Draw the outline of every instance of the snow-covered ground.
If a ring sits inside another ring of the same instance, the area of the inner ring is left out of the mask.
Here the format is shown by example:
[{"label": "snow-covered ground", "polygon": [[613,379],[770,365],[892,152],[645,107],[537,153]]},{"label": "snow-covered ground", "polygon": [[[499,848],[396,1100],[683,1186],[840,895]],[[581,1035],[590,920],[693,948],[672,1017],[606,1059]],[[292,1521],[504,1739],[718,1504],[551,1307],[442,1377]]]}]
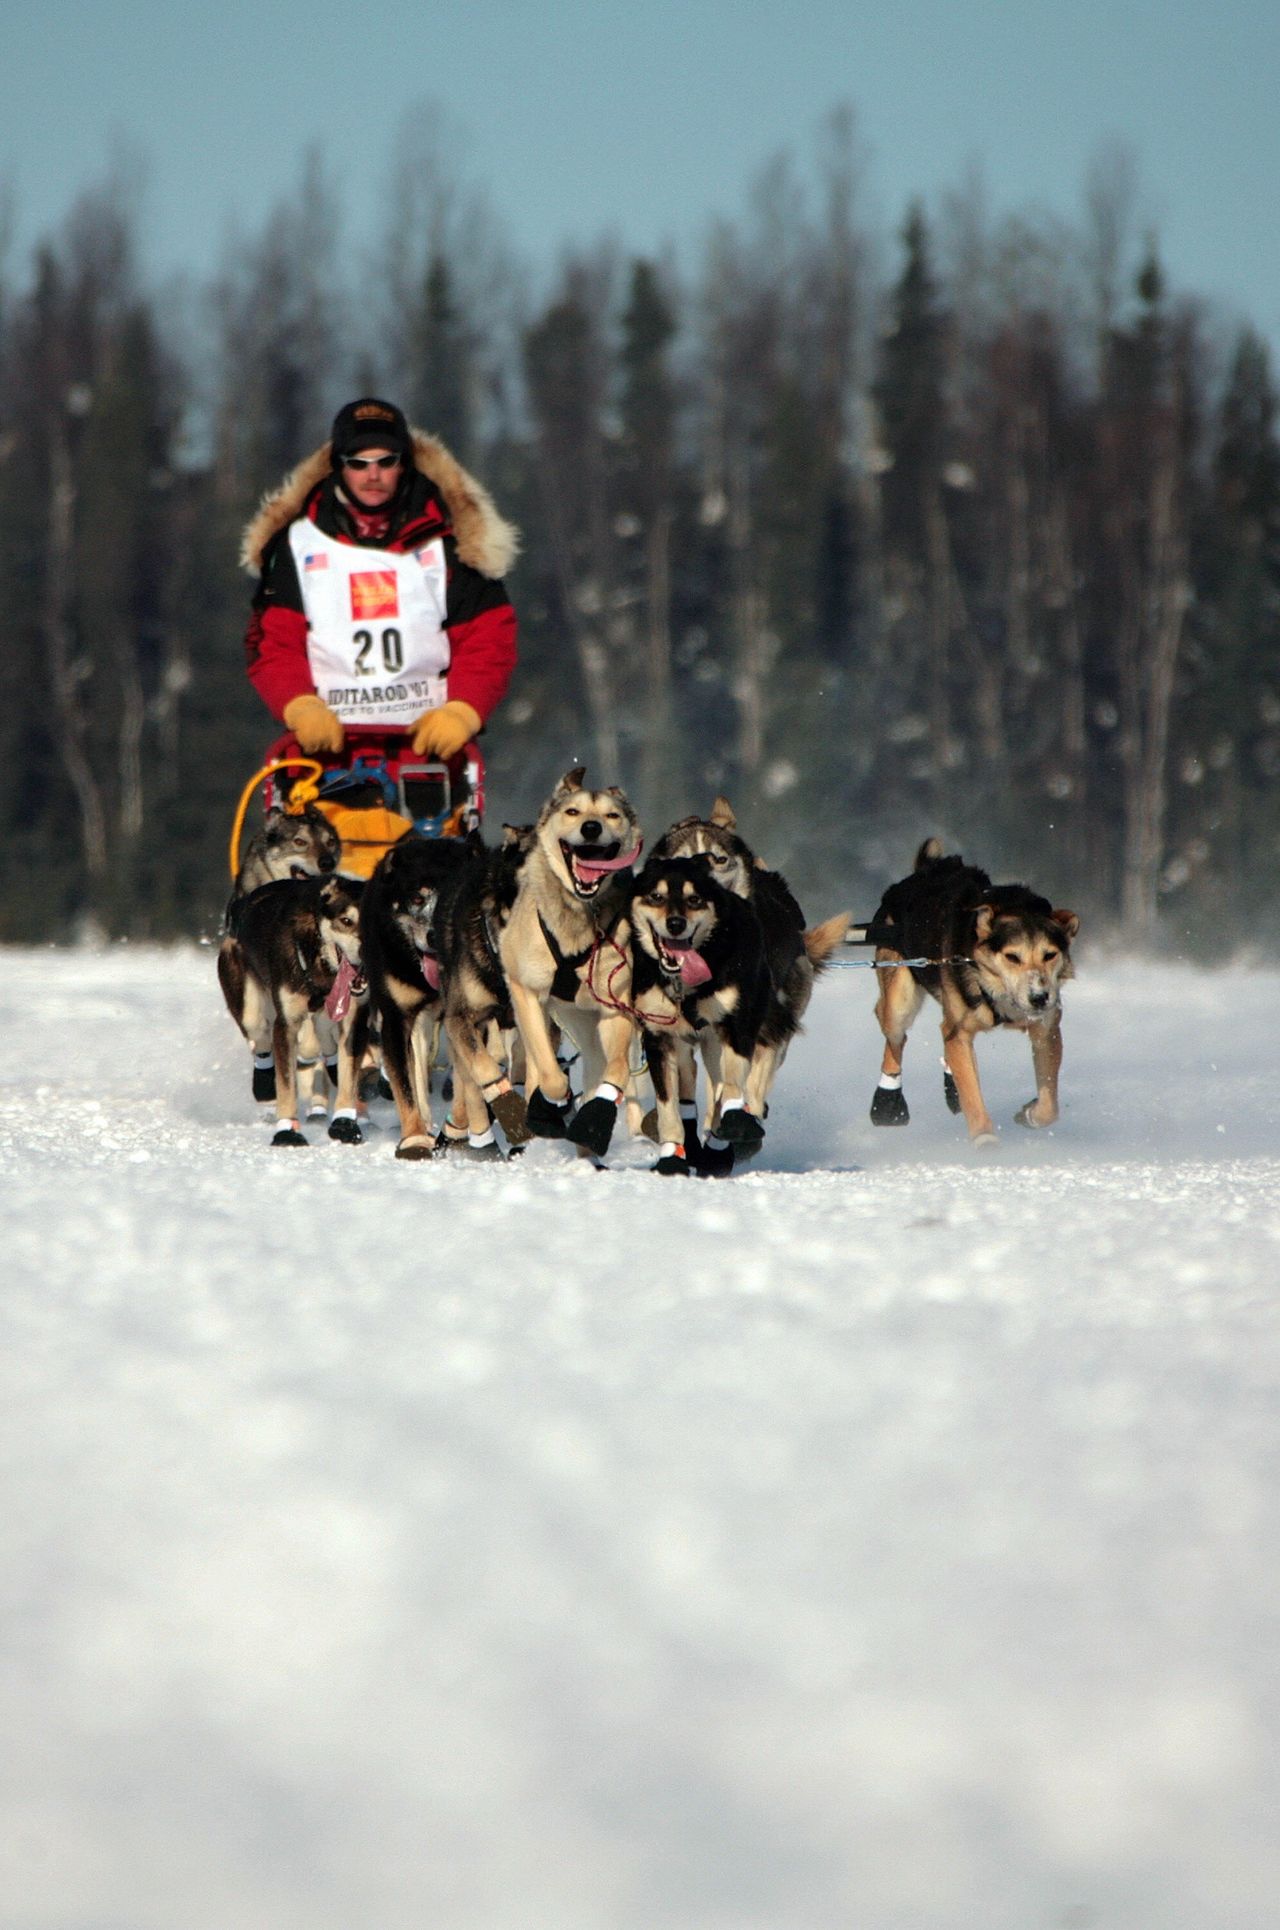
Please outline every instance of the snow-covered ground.
[{"label": "snow-covered ground", "polygon": [[[942,1102],[936,1024],[924,1014],[907,1059],[910,1129],[875,1133],[865,1118],[878,1060],[868,972],[829,976],[783,1075],[759,1165],[725,1184],[657,1180],[639,1143],[602,1175],[543,1145],[508,1169],[396,1163],[390,1109],[369,1146],[274,1153],[248,1098],[246,1053],[219,1004],[208,950],[5,953],[0,1128],[4,1222],[0,1396],[0,1925],[3,1930],[1105,1930],[1270,1930],[1279,1911],[1280,1437],[1280,974],[1084,960],[1067,998],[1063,1123],[975,1157]],[[1025,1041],[997,1036],[978,1048],[992,1113],[1005,1122],[1032,1090]]]}]

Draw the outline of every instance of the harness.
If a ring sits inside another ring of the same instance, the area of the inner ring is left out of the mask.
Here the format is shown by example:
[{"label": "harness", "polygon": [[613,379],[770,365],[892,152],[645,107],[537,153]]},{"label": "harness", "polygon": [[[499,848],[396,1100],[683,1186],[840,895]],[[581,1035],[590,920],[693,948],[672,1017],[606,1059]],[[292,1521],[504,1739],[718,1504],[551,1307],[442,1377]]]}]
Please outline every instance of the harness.
[{"label": "harness", "polygon": [[574,1003],[580,984],[578,971],[590,958],[597,947],[596,943],[573,955],[565,955],[540,911],[537,918],[552,958],[556,969],[549,995],[565,1003]]}]

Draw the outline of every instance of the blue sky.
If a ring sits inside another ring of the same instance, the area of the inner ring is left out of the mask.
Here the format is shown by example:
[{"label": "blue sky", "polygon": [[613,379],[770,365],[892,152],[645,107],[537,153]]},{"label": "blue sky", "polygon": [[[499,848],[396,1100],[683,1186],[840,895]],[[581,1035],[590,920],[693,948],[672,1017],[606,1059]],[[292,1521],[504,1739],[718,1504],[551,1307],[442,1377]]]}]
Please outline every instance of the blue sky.
[{"label": "blue sky", "polygon": [[462,7],[390,0],[362,8],[346,0],[221,0],[195,9],[170,0],[0,0],[0,172],[14,198],[16,270],[33,237],[60,217],[122,139],[149,168],[143,203],[152,266],[200,272],[215,263],[232,219],[247,224],[296,184],[306,144],[324,143],[354,233],[374,228],[397,128],[412,104],[443,103],[461,174],[486,190],[509,239],[535,265],[608,229],[637,251],[696,240],[710,214],[740,211],[750,179],[780,146],[804,151],[825,111],[843,99],[853,105],[870,158],[868,206],[885,227],[895,226],[910,195],[933,201],[979,162],[996,211],[1033,206],[1075,218],[1089,157],[1117,136],[1132,147],[1172,282],[1251,320],[1280,343],[1280,257],[1270,223],[1280,199],[1280,4],[1275,0],[1163,0],[893,0],[797,0],[789,7],[728,0],[653,0],[630,6],[478,0]]}]

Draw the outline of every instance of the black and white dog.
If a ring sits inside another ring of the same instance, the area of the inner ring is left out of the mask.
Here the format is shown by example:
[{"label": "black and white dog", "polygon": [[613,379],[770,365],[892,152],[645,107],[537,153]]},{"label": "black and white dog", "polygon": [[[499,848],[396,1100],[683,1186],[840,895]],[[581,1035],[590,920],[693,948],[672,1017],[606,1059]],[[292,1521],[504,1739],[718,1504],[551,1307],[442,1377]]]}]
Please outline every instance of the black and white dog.
[{"label": "black and white dog", "polygon": [[412,833],[400,839],[381,857],[364,890],[360,920],[362,955],[373,1010],[379,1025],[384,1069],[399,1115],[400,1137],[395,1156],[408,1160],[429,1159],[441,1144],[432,1119],[430,1081],[444,1010],[444,983],[433,931],[439,899],[478,859],[472,840],[430,839]]},{"label": "black and white dog", "polygon": [[364,982],[360,975],[359,881],[331,877],[272,881],[233,901],[218,958],[219,980],[229,1012],[260,1058],[271,1055],[274,1070],[277,1123],[272,1143],[283,1146],[307,1145],[298,1121],[297,1074],[299,1031],[311,1021],[335,1049],[337,1064],[337,1103],[328,1136],[351,1144],[363,1141],[355,1106],[357,1069],[365,1037]]}]

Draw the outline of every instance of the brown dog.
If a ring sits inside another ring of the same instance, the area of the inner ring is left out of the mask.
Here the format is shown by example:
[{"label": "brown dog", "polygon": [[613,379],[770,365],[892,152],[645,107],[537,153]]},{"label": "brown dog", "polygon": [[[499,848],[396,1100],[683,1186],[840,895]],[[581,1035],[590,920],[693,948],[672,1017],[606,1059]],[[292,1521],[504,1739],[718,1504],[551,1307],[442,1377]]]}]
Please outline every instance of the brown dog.
[{"label": "brown dog", "polygon": [[956,856],[943,856],[937,839],[922,844],[913,873],[887,890],[871,926],[878,966],[922,957],[931,963],[878,970],[877,1016],[885,1041],[880,1082],[869,1113],[875,1125],[904,1125],[910,1118],[900,1079],[906,1034],[928,993],[940,1003],[945,1065],[944,1093],[951,1110],[962,1113],[974,1144],[993,1144],[997,1132],[981,1094],[974,1050],[976,1035],[1004,1024],[1029,1034],[1038,1094],[1016,1114],[1017,1123],[1030,1128],[1050,1127],[1058,1117],[1058,1080],[1062,1057],[1060,987],[1072,973],[1069,947],[1079,928],[1078,917],[1019,885],[993,886],[987,874]]}]

